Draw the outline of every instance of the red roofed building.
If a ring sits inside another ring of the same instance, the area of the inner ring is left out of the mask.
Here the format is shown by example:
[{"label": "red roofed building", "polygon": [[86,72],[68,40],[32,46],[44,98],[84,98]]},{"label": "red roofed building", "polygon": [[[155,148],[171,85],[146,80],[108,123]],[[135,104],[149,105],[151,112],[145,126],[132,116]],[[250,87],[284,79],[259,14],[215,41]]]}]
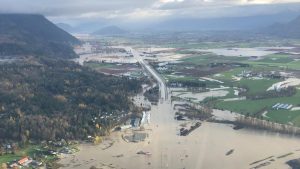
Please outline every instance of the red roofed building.
[{"label": "red roofed building", "polygon": [[29,159],[28,157],[25,157],[21,159],[18,161],[18,164],[23,165],[30,160]]}]

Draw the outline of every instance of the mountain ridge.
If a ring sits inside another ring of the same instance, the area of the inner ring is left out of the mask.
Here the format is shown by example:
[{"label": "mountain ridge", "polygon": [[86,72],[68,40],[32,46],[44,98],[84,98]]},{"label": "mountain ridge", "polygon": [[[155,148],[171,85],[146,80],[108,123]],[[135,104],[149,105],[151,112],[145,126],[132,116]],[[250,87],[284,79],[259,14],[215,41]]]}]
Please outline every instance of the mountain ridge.
[{"label": "mountain ridge", "polygon": [[124,30],[117,26],[113,26],[115,25],[111,26],[107,26],[100,29],[92,33],[92,34],[97,35],[119,35],[127,33],[128,32]]},{"label": "mountain ridge", "polygon": [[291,21],[286,23],[275,23],[272,25],[263,29],[262,32],[269,35],[284,38],[300,38],[300,16],[297,17]]},{"label": "mountain ridge", "polygon": [[43,16],[38,14],[0,14],[0,56],[8,56],[27,55],[31,55],[43,57],[58,58],[73,58],[77,56],[73,50],[72,45],[80,44],[80,41],[65,31],[55,25]]}]

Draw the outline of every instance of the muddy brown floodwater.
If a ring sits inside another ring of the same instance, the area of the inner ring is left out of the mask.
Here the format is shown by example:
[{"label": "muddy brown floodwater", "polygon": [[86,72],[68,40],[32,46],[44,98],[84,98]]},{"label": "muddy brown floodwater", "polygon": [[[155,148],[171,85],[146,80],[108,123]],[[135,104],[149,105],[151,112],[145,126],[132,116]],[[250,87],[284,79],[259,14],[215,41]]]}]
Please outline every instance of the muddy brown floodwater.
[{"label": "muddy brown floodwater", "polygon": [[[145,141],[136,143],[128,143],[121,138],[124,132],[114,132],[106,138],[104,142],[99,145],[82,144],[79,146],[80,151],[71,155],[64,155],[60,162],[66,169],[87,169],[93,166],[104,169],[108,168],[125,169],[222,169],[237,169],[264,168],[281,169],[290,168],[284,162],[293,159],[300,158],[300,139],[296,137],[259,131],[245,129],[237,130],[233,130],[231,125],[205,122],[202,125],[187,136],[178,136],[180,125],[185,122],[174,120],[174,112],[164,84],[160,79],[160,84],[162,100],[157,106],[152,106],[151,113],[151,124],[144,126],[147,133],[148,137]],[[214,110],[214,115],[220,119],[225,118],[234,118],[234,115],[227,111]],[[136,152],[144,152],[138,154]]]},{"label": "muddy brown floodwater", "polygon": [[[146,141],[137,143],[127,143],[121,138],[122,132],[114,132],[107,138],[115,143],[108,149],[103,149],[103,145],[96,146],[85,144],[80,145],[80,151],[76,154],[64,156],[60,163],[66,166],[62,168],[89,168],[93,166],[100,168],[120,168],[132,169],[136,168],[141,169],[158,169],[163,168],[176,169],[180,169],[184,168],[189,169],[235,169],[252,168],[261,164],[266,165],[260,168],[289,168],[285,163],[286,161],[300,157],[300,139],[278,134],[244,129],[240,130],[233,130],[231,125],[229,125],[204,122],[201,126],[186,137],[178,136],[179,125],[183,122],[174,121],[174,113],[170,102],[167,101],[157,106],[153,106],[151,111],[152,123],[145,127],[149,135]],[[136,154],[140,151],[148,152],[152,155],[146,155]],[[234,150],[232,154],[226,155],[229,150]],[[293,154],[280,158],[279,157],[293,152]]]}]

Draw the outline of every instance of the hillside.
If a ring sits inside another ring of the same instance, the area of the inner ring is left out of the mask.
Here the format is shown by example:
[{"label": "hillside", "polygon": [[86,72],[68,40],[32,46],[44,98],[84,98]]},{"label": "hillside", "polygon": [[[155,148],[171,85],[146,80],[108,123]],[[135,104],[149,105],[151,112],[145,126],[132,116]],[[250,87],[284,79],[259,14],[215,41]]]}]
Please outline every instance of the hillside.
[{"label": "hillside", "polygon": [[107,26],[109,27],[105,27],[99,30],[94,32],[93,34],[96,35],[119,35],[127,33],[128,32],[116,26]]},{"label": "hillside", "polygon": [[86,139],[88,135],[102,135],[117,123],[121,121],[129,112],[133,112],[135,109],[129,96],[133,95],[141,90],[140,82],[136,80],[131,80],[125,77],[121,78],[100,74],[70,61],[56,60],[45,60],[28,59],[0,65],[0,142],[4,140],[18,140],[16,141],[39,140],[74,139]]},{"label": "hillside", "polygon": [[59,28],[48,20],[42,15],[28,14],[0,14],[0,56],[16,56],[23,55],[46,56],[52,58],[72,58],[77,57],[73,50],[71,46],[80,43],[77,39],[63,30]]},{"label": "hillside", "polygon": [[300,16],[295,19],[287,23],[277,23],[270,26],[262,30],[262,32],[269,35],[274,36],[285,38],[300,38]]},{"label": "hillside", "polygon": [[71,25],[64,23],[57,23],[56,26],[62,29],[67,32],[69,32],[69,33],[73,31],[73,27]]}]

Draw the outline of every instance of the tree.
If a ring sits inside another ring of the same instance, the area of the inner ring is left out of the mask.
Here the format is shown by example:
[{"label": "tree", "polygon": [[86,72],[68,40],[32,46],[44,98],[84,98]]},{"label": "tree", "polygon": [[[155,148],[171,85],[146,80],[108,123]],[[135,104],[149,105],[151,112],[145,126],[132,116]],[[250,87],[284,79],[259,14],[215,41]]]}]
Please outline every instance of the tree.
[{"label": "tree", "polygon": [[4,147],[2,146],[0,146],[0,156],[4,155],[5,153],[6,152]]},{"label": "tree", "polygon": [[94,144],[100,144],[102,142],[102,138],[100,136],[96,136],[94,139]]}]

